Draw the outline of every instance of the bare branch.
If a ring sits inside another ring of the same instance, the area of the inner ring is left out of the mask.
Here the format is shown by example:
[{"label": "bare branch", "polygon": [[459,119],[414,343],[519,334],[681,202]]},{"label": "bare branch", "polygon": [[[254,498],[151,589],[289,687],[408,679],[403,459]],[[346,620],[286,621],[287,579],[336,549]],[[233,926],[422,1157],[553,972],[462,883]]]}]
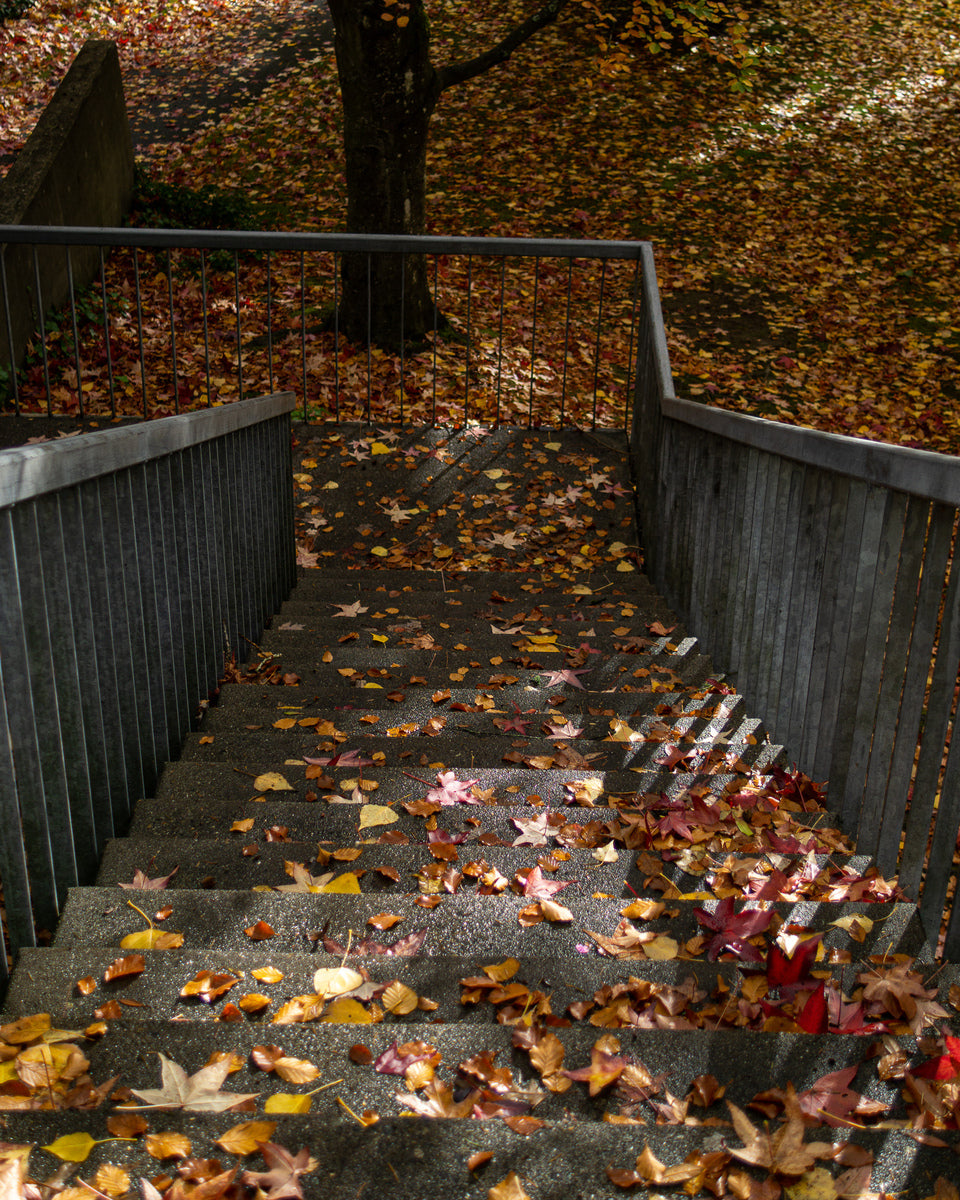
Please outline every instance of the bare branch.
[{"label": "bare branch", "polygon": [[569,0],[549,0],[536,13],[515,28],[496,45],[489,50],[471,59],[441,68],[437,73],[438,93],[486,72],[507,61],[515,50],[546,26],[555,21]]}]

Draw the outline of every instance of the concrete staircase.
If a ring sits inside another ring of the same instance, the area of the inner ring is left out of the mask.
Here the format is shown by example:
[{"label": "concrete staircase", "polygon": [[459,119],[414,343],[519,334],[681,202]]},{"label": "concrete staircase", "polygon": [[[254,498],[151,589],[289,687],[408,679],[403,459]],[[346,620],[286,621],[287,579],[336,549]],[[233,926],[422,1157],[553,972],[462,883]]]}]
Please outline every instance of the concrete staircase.
[{"label": "concrete staircase", "polygon": [[[837,831],[817,788],[789,769],[788,757],[730,689],[710,681],[710,664],[640,575],[584,575],[551,589],[520,574],[332,570],[308,571],[260,644],[262,668],[250,682],[226,684],[152,797],[139,802],[128,835],[109,844],[96,885],[72,891],[51,946],[22,954],[5,1003],[7,1023],[44,1013],[64,1035],[44,1035],[45,1023],[4,1026],[2,1097],[45,1110],[4,1112],[4,1140],[41,1146],[83,1131],[98,1141],[77,1164],[35,1148],[29,1177],[88,1181],[103,1195],[135,1194],[208,1197],[253,1194],[254,1173],[276,1168],[261,1190],[275,1197],[604,1197],[647,1186],[654,1194],[763,1198],[891,1193],[919,1199],[959,1173],[948,1104],[923,1119],[901,1069],[941,1053],[931,1037],[953,1011],[954,967],[935,971],[915,909],[881,884]],[[161,1084],[161,1053],[192,1075],[218,1057],[235,1067],[202,1095],[200,1107],[122,1109]],[[302,1175],[258,1140],[315,1159]],[[210,1098],[219,1087],[254,1098],[229,1111]],[[19,1067],[48,1042],[43,1080]],[[837,1090],[817,1081],[849,1066],[855,1073]],[[809,1152],[801,1148],[799,1111],[788,1084],[801,1096]],[[248,1121],[265,1123],[217,1144],[227,1131]],[[821,949],[799,944],[815,931]]]}]

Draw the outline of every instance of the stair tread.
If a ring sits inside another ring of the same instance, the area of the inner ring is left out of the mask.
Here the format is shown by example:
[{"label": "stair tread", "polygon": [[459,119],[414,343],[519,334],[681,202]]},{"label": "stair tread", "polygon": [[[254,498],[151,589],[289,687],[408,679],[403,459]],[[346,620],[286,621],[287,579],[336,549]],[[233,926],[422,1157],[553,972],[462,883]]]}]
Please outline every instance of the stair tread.
[{"label": "stair tread", "polygon": [[[251,937],[244,931],[264,921],[273,929],[269,950],[313,952],[318,932],[329,922],[329,936],[346,946],[350,930],[358,930],[384,909],[385,898],[375,894],[315,894],[167,888],[161,902],[174,910],[163,928],[183,934],[186,944],[228,949],[249,946]],[[529,953],[577,953],[575,943],[589,944],[588,929],[610,936],[618,925],[623,898],[611,901],[572,897],[566,905],[574,919],[566,924],[546,920],[522,929],[518,913],[532,901],[515,895],[478,896],[461,892],[444,896],[437,908],[425,909],[408,896],[390,896],[389,910],[402,918],[403,933],[397,927],[383,940],[388,944],[423,928],[429,931],[420,953],[511,954],[521,935]],[[115,888],[90,887],[70,890],[54,940],[54,945],[113,944],[145,926],[127,901],[156,907],[157,893],[132,890],[121,897]],[[846,915],[865,915],[875,924],[856,948],[858,956],[885,950],[923,958],[927,946],[914,904],[905,902],[887,904],[847,903]],[[830,924],[837,914],[815,901],[770,905],[788,924],[824,932],[824,946],[850,948],[850,933]],[[680,914],[644,923],[644,931],[686,940],[702,932],[693,913],[696,908],[713,909],[714,902],[671,900],[669,906]]]}]

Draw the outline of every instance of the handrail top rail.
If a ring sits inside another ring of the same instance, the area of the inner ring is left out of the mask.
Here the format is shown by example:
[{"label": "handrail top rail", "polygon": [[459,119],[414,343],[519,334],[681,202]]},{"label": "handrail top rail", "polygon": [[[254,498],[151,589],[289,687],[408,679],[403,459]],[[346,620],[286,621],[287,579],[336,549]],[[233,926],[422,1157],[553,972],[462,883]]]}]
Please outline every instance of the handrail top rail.
[{"label": "handrail top rail", "polygon": [[955,507],[960,507],[960,458],[941,453],[770,421],[764,418],[727,410],[667,395],[661,395],[661,411],[664,416],[739,443],[807,465]]},{"label": "handrail top rail", "polygon": [[123,427],[94,431],[66,439],[0,450],[0,509],[154,459],[163,457],[292,411],[297,403],[294,392],[281,392],[269,396],[255,397],[225,405]]},{"label": "handrail top rail", "polygon": [[221,250],[315,251],[462,254],[500,256],[621,259],[638,260],[649,243],[640,241],[462,236],[363,234],[332,232],[225,231],[124,227],[0,225],[0,243],[108,246],[147,248],[167,247]]}]

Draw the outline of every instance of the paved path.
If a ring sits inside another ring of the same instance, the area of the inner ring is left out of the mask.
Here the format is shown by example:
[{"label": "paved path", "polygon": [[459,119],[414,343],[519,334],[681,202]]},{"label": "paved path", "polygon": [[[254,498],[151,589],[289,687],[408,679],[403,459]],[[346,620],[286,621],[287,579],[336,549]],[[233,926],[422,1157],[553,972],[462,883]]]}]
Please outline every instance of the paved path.
[{"label": "paved path", "polygon": [[142,154],[152,143],[179,141],[220,119],[224,114],[256,99],[277,77],[293,69],[330,43],[330,23],[326,5],[308,0],[290,0],[286,4],[262,3],[241,23],[227,21],[211,37],[201,56],[188,47],[182,61],[144,68],[141,75],[125,72],[125,86],[130,104],[130,119],[135,149]]}]

